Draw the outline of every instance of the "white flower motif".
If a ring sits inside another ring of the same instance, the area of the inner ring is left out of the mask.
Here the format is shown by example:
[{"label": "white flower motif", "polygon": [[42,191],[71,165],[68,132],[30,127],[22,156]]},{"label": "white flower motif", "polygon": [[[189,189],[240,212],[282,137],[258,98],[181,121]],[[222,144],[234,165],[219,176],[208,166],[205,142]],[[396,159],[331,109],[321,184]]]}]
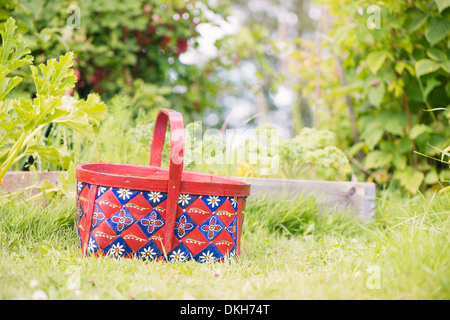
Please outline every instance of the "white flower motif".
[{"label": "white flower motif", "polygon": [[123,253],[125,250],[121,244],[114,244],[112,247],[108,252],[109,255],[117,258],[121,257]]},{"label": "white flower motif", "polygon": [[125,200],[126,199],[130,199],[130,195],[131,196],[133,192],[130,191],[130,189],[119,189],[118,194],[119,192],[119,198],[121,198]]},{"label": "white flower motif", "polygon": [[235,251],[234,250],[230,252],[229,251],[228,258],[229,260],[236,259],[237,259],[237,256]]},{"label": "white flower motif", "polygon": [[77,181],[78,192],[81,192],[81,190],[83,186],[81,181]]},{"label": "white flower motif", "polygon": [[232,199],[231,197],[231,202],[233,207],[236,207],[237,205],[237,197],[233,197]]},{"label": "white flower motif", "polygon": [[200,256],[200,261],[203,263],[208,263],[213,262],[215,261],[214,254],[212,252],[208,251],[206,252],[208,253],[203,253],[201,257]]},{"label": "white flower motif", "polygon": [[211,207],[214,208],[215,206],[219,206],[220,199],[216,196],[209,196],[208,200],[207,200],[209,205],[213,206]]},{"label": "white flower motif", "polygon": [[99,196],[106,191],[107,188],[105,187],[100,186],[99,188],[98,186],[98,191],[97,196]]},{"label": "white flower motif", "polygon": [[192,199],[191,198],[189,194],[180,194],[178,203],[180,203],[184,206],[185,205],[190,203],[188,202]]},{"label": "white flower motif", "polygon": [[164,197],[159,193],[161,192],[150,192],[149,199],[151,201],[154,203],[158,203],[160,202],[160,198]]},{"label": "white flower motif", "polygon": [[184,252],[181,252],[181,249],[178,249],[178,251],[173,252],[170,256],[171,261],[183,262],[186,259],[185,254]]},{"label": "white flower motif", "polygon": [[153,260],[155,258],[156,254],[156,253],[153,248],[145,248],[143,252],[141,252],[142,258],[148,260]]},{"label": "white flower motif", "polygon": [[96,250],[94,249],[98,247],[97,246],[95,240],[91,239],[90,238],[88,245],[88,251],[92,253]]}]

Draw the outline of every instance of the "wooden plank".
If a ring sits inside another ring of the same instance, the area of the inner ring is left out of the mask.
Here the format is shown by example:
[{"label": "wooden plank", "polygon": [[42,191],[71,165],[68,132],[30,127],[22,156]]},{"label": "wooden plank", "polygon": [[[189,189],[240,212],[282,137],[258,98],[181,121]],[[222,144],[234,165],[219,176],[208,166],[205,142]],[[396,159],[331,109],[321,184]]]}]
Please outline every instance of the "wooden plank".
[{"label": "wooden plank", "polygon": [[[250,178],[234,177],[237,179],[251,183],[250,197],[256,197],[266,193],[273,195],[285,192],[294,195],[303,193],[306,195],[312,195],[316,196],[319,202],[324,204],[323,209],[327,206],[336,206],[345,210],[350,210],[358,219],[363,221],[372,220],[374,216],[375,210],[376,187],[374,183],[339,181],[321,181],[299,180],[291,180],[260,178]],[[23,188],[31,184],[33,180],[33,176],[31,172],[7,172],[0,187],[1,191],[12,192],[20,188]],[[59,177],[62,172],[40,172],[38,181],[40,182],[46,179],[55,185],[58,181]]]},{"label": "wooden plank", "polygon": [[374,183],[339,181],[321,181],[299,180],[267,179],[263,178],[246,178],[245,181],[251,183],[251,193],[250,197],[256,197],[266,193],[279,195],[284,192],[294,195],[298,195],[302,193],[306,195],[314,195],[320,203],[323,203],[322,212],[326,206],[331,207],[336,206],[345,210],[350,210],[360,220],[366,221],[374,219],[375,207],[376,187]]},{"label": "wooden plank", "polygon": [[[0,185],[0,190],[3,192],[14,192],[19,189],[27,187],[33,184],[35,177],[32,172],[22,171],[10,171],[5,174]],[[47,180],[55,185],[57,184],[61,173],[67,173],[63,171],[51,171],[49,172],[39,172],[37,175],[37,182],[40,184],[43,180]],[[32,194],[38,193],[38,190],[33,190]]]}]

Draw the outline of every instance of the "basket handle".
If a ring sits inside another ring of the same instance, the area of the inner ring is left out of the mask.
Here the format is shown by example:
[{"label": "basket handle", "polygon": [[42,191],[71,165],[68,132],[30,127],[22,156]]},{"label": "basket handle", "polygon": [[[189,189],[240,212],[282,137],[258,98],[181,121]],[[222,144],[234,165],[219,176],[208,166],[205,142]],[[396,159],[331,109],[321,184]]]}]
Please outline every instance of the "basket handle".
[{"label": "basket handle", "polygon": [[179,194],[180,190],[183,167],[184,149],[185,142],[184,139],[184,124],[182,114],[176,111],[168,109],[160,109],[157,115],[154,127],[150,156],[150,166],[161,167],[162,154],[167,127],[168,119],[170,122],[170,159],[168,185],[166,212],[166,232],[163,243],[166,255],[171,249],[175,224]]}]

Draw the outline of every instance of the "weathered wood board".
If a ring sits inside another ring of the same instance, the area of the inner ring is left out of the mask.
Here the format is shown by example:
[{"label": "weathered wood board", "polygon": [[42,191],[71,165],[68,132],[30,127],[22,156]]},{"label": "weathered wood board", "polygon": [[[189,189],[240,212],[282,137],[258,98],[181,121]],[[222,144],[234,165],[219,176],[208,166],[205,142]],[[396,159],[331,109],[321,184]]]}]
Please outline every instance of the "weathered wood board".
[{"label": "weathered wood board", "polygon": [[[36,178],[32,172],[22,171],[12,171],[6,173],[2,180],[2,182],[0,185],[0,190],[4,192],[15,192],[16,190],[30,186],[34,184]],[[61,173],[67,173],[63,171],[52,171],[50,172],[39,172],[37,175],[37,182],[40,183],[45,180],[47,180],[54,185],[57,185]],[[38,192],[35,189],[33,193]]]},{"label": "weathered wood board", "polygon": [[360,220],[366,221],[373,219],[375,211],[376,191],[376,187],[374,183],[342,181],[322,181],[300,180],[267,179],[263,178],[247,178],[244,180],[251,183],[251,193],[250,197],[257,197],[262,194],[266,193],[273,194],[281,194],[285,192],[294,195],[303,193],[306,195],[314,195],[320,203],[323,203],[323,208],[336,206],[346,210],[350,210]]},{"label": "weathered wood board", "polygon": [[[323,203],[324,207],[332,207],[336,206],[345,210],[349,210],[360,220],[367,221],[373,219],[375,210],[376,187],[374,183],[338,181],[289,180],[260,178],[248,178],[244,179],[240,177],[235,179],[245,180],[251,183],[251,197],[258,197],[265,193],[272,195],[287,193],[294,195],[303,193],[306,195],[314,195],[320,203]],[[33,182],[33,176],[31,172],[8,172],[4,177],[0,188],[2,191],[13,192],[18,189],[28,186]],[[56,184],[62,172],[40,172],[38,180],[40,182],[47,178],[51,183]]]}]

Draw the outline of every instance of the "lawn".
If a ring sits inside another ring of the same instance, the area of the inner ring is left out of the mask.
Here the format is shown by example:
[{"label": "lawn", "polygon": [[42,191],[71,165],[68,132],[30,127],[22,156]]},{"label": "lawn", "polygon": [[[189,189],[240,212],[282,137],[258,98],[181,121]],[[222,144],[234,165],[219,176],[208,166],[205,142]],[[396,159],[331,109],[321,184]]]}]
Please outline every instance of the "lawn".
[{"label": "lawn", "polygon": [[450,299],[450,252],[449,243],[450,219],[450,194],[419,195],[412,198],[394,198],[391,192],[380,192],[375,221],[361,222],[354,220],[347,214],[330,209],[328,214],[319,216],[314,198],[300,197],[296,199],[285,197],[276,200],[268,197],[250,200],[246,210],[240,260],[223,263],[201,264],[192,261],[185,263],[150,263],[132,259],[82,258],[75,229],[75,201],[68,199],[55,201],[47,206],[16,201],[0,206],[0,299],[244,299]]}]

